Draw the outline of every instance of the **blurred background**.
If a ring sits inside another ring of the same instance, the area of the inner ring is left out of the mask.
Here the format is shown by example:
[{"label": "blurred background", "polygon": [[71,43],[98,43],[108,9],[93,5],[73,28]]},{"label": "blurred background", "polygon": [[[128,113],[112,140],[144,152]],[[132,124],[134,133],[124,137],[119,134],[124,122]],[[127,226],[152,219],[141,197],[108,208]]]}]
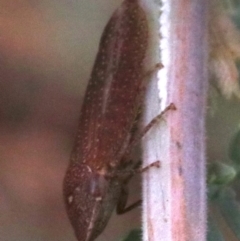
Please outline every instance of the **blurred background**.
[{"label": "blurred background", "polygon": [[[4,241],[67,241],[76,240],[64,210],[62,194],[62,181],[68,162],[77,126],[78,118],[83,96],[97,50],[100,37],[106,23],[121,1],[103,0],[99,1],[61,0],[0,0],[0,7],[0,146],[0,239]],[[139,225],[140,219],[136,210],[113,222],[109,228],[117,231],[116,237],[122,236],[124,223],[121,219],[130,216],[132,221],[126,225],[130,228]],[[100,240],[114,240],[112,234],[106,231]],[[136,198],[140,198],[139,193]]]},{"label": "blurred background", "polygon": [[[0,7],[0,170],[0,239],[4,241],[76,241],[64,209],[62,194],[62,182],[68,162],[76,131],[78,118],[83,96],[97,50],[99,41],[103,28],[113,12],[122,0],[87,0],[0,0]],[[215,95],[216,107],[208,117],[208,157],[215,160],[225,158],[227,154],[227,146],[231,137],[238,126],[240,118],[239,103],[237,99],[226,100],[219,95]],[[113,217],[99,240],[117,240],[131,229],[140,225],[140,208],[117,218]],[[138,200],[141,192],[139,188],[132,188],[132,200]],[[138,180],[133,180],[132,185],[140,186]]]}]

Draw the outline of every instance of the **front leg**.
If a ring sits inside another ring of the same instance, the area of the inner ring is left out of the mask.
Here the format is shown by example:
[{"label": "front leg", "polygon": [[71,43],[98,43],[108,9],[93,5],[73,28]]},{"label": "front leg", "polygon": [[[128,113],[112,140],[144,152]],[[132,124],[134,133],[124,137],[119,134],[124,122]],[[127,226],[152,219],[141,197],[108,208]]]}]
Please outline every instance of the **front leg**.
[{"label": "front leg", "polygon": [[142,201],[143,200],[139,200],[135,202],[128,206],[127,205],[128,196],[129,192],[128,187],[129,180],[131,179],[133,175],[140,173],[142,173],[148,170],[150,169],[148,168],[154,167],[152,166],[159,168],[160,166],[160,161],[153,162],[153,163],[143,168],[139,168],[137,167],[141,164],[140,160],[131,171],[131,174],[124,184],[122,186],[120,197],[117,204],[116,211],[117,214],[123,214],[141,205]]},{"label": "front leg", "polygon": [[126,207],[128,198],[128,187],[127,185],[123,185],[121,192],[120,197],[117,204],[116,209],[116,213],[119,214],[123,214],[137,207],[142,204],[140,203],[143,201],[139,200],[130,205]]}]

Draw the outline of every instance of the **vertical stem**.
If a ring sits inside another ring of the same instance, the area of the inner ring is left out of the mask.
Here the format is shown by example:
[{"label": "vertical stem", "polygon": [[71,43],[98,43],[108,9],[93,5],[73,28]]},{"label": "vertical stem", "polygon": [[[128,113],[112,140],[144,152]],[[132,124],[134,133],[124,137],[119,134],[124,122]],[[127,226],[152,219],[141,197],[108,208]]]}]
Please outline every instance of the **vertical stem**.
[{"label": "vertical stem", "polygon": [[[160,41],[162,62],[165,67],[158,73],[158,80],[159,94],[155,81],[151,84],[146,97],[146,109],[144,123],[148,123],[158,112],[172,101],[177,107],[177,111],[169,111],[163,121],[149,132],[144,141],[144,166],[159,159],[162,165],[160,169],[152,169],[144,174],[143,193],[143,217],[144,241],[206,241],[206,192],[205,169],[205,121],[207,86],[207,0],[164,0],[162,4],[161,27],[160,31],[162,37]],[[160,97],[160,105],[158,94]]]}]

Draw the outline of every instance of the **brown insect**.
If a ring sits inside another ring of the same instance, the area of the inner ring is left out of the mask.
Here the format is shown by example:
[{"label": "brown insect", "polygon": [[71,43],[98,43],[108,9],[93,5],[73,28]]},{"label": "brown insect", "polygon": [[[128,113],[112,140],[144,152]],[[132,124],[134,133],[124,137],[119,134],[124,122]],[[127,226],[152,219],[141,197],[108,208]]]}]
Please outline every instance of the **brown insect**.
[{"label": "brown insect", "polygon": [[64,181],[64,195],[65,203],[68,215],[77,237],[79,241],[92,241],[102,232],[106,225],[114,208],[117,206],[117,212],[122,213],[131,208],[125,208],[127,199],[120,199],[123,193],[126,193],[126,185],[133,174],[133,170],[136,169],[136,163],[129,162],[129,156],[130,150],[136,139],[131,136],[131,131],[134,125],[135,119],[138,112],[143,94],[144,79],[146,79],[146,72],[144,68],[144,61],[148,45],[148,24],[145,13],[139,4],[138,0],[125,0],[121,6],[115,12],[106,26],[101,39],[97,56],[86,92],[80,115],[80,119],[77,137],[71,156],[71,160]]}]

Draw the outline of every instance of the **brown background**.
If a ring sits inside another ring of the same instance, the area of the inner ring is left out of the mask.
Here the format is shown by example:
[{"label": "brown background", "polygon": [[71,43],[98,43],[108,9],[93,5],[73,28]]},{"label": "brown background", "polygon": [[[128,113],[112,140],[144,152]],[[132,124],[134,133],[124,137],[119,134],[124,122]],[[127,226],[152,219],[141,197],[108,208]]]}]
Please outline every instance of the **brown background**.
[{"label": "brown background", "polygon": [[[79,112],[85,88],[96,53],[100,36],[104,26],[112,13],[121,1],[117,0],[90,0],[86,1],[68,0],[0,0],[0,6],[0,240],[7,241],[67,241],[75,240],[73,233],[65,213],[62,198],[62,181],[69,157],[76,129]],[[239,103],[235,101],[228,102],[217,96],[217,106],[214,116],[209,115],[208,122],[209,135],[208,140],[209,158],[213,160],[225,159],[228,141],[238,124],[240,119]],[[104,233],[99,239],[111,241],[117,240],[130,229],[140,224],[139,208],[123,216],[112,219]],[[139,181],[135,179],[133,191],[132,200],[136,200],[140,195],[140,189],[134,187],[139,185]]]},{"label": "brown background", "polygon": [[[62,191],[62,180],[67,166],[76,128],[83,95],[98,46],[99,39],[104,26],[112,13],[121,1],[104,0],[100,1],[50,0],[35,1],[31,0],[1,0],[0,5],[0,142],[0,239],[4,241],[66,241],[75,240],[72,229],[66,216],[63,204]],[[122,226],[132,227],[137,226],[136,210],[126,216],[131,218],[130,222],[122,222],[122,217],[112,224],[112,229],[118,230],[117,237],[124,233]],[[107,230],[102,236],[102,240],[116,240]]]}]

